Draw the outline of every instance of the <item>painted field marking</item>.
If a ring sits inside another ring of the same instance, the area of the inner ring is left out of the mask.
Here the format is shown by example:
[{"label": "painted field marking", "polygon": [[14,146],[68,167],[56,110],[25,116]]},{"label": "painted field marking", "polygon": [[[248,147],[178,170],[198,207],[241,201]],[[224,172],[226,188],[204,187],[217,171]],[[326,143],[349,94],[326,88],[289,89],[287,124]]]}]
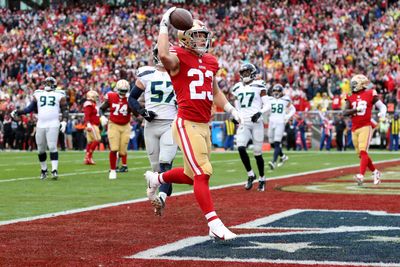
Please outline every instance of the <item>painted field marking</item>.
[{"label": "painted field marking", "polygon": [[[141,199],[130,200],[119,202],[110,203],[83,208],[81,208],[64,211],[52,213],[16,219],[4,221],[0,221],[0,226],[5,225],[22,222],[27,222],[36,220],[61,216],[66,215],[74,214],[88,211],[92,211],[122,205],[148,201],[148,198],[139,198]],[[318,170],[299,173],[276,177],[268,179],[268,181],[273,180],[287,179],[290,178],[303,175],[307,175],[322,172],[339,170],[345,168],[358,166],[358,164],[349,165],[332,168],[322,169]],[[217,186],[211,187],[210,190],[214,190],[243,185],[244,182],[237,183]],[[191,193],[194,191],[190,190],[177,193],[174,193],[174,196],[186,195]],[[398,160],[386,160],[384,161],[380,161],[375,163],[385,163],[394,162]]]},{"label": "painted field marking", "polygon": [[[267,224],[304,212],[315,211],[320,212],[355,213],[366,213],[377,216],[400,216],[400,214],[394,214],[381,211],[357,210],[342,210],[298,209],[291,209],[242,224],[234,226],[231,228],[250,229],[291,229],[295,231],[287,232],[257,233],[245,234],[239,235],[237,239],[230,241],[225,241],[234,249],[243,249],[243,247],[234,247],[240,244],[240,239],[266,237],[283,236],[314,235],[335,234],[353,232],[371,232],[400,230],[400,227],[384,226],[343,226],[327,228],[291,228],[269,227],[260,227]],[[152,248],[123,258],[134,259],[163,260],[188,261],[204,261],[227,262],[246,262],[265,263],[298,264],[325,265],[330,266],[334,265],[341,266],[367,266],[398,267],[400,263],[364,262],[342,261],[302,260],[270,259],[250,258],[233,258],[229,257],[219,258],[213,258],[180,256],[162,256],[177,251],[206,242],[210,241],[210,236],[195,236],[176,241],[172,243]],[[266,248],[280,250],[279,243],[274,242],[265,244],[271,246]],[[389,242],[398,242],[400,238],[392,237],[386,237]],[[289,242],[284,244],[286,250],[282,250],[288,252],[296,252],[287,250],[287,246],[299,244]],[[357,242],[371,242],[375,240],[359,240]],[[318,246],[311,246],[308,245],[303,248],[318,248]],[[256,242],[255,246],[263,246],[264,243],[257,244]],[[325,246],[321,246],[321,248],[330,248]],[[259,247],[251,247],[251,249],[255,249]],[[332,248],[341,248],[337,247],[329,247]]]}]

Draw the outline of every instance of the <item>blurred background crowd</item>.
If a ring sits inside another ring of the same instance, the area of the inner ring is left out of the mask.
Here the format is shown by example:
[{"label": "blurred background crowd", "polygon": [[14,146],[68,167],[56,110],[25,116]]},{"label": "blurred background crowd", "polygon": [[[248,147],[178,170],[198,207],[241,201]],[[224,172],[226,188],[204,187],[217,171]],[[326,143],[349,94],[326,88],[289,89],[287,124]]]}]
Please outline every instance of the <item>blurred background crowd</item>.
[{"label": "blurred background crowd", "polygon": [[[349,81],[353,73],[363,73],[372,81],[381,98],[388,107],[389,119],[393,121],[400,99],[400,6],[398,1],[386,0],[353,1],[337,0],[245,1],[241,0],[179,5],[191,11],[194,17],[204,21],[213,33],[212,53],[218,57],[221,68],[217,78],[220,86],[229,99],[233,100],[229,89],[240,80],[238,70],[241,64],[250,62],[257,66],[261,78],[269,84],[280,83],[285,86],[285,93],[290,95],[297,111],[314,111],[323,112],[343,109],[345,94],[351,91]],[[2,133],[0,143],[4,144],[10,127],[13,140],[11,146],[19,149],[18,136],[22,135],[28,140],[34,127],[34,116],[28,117],[18,125],[9,118],[8,113],[15,108],[23,108],[31,102],[33,90],[40,89],[44,78],[51,75],[57,79],[58,87],[66,92],[71,113],[81,113],[87,90],[98,90],[101,100],[106,93],[112,89],[118,79],[124,78],[134,83],[136,68],[152,63],[151,52],[158,34],[158,27],[162,13],[167,8],[164,4],[145,2],[139,5],[135,2],[126,1],[125,5],[112,6],[107,4],[56,5],[43,10],[15,11],[0,8],[0,129]],[[81,131],[78,116],[70,131]],[[24,140],[23,148],[29,147],[28,142]],[[133,121],[133,127],[141,122]],[[296,121],[304,115],[297,115]],[[321,128],[325,123],[321,119]]]}]

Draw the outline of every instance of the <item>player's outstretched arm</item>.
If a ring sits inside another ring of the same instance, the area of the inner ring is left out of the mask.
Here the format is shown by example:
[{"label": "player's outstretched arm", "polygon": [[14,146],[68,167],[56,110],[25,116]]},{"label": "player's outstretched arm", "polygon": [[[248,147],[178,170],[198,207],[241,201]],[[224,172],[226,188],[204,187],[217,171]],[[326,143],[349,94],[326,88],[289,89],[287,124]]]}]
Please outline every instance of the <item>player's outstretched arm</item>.
[{"label": "player's outstretched arm", "polygon": [[133,88],[132,89],[128,98],[128,103],[131,109],[135,111],[140,114],[143,118],[150,122],[158,115],[154,112],[145,108],[142,108],[137,100],[143,92],[145,88],[145,87],[142,82],[138,79],[137,79]]},{"label": "player's outstretched arm", "polygon": [[65,97],[62,97],[60,100],[60,109],[62,116],[62,120],[60,124],[60,131],[63,133],[65,133],[68,119],[69,113],[68,105]]},{"label": "player's outstretched arm", "polygon": [[11,119],[12,117],[15,121],[16,120],[18,116],[30,113],[36,110],[37,108],[37,102],[35,98],[33,98],[29,105],[22,110],[14,110],[10,113]]},{"label": "player's outstretched arm", "polygon": [[237,109],[230,104],[224,95],[219,88],[219,87],[217,82],[215,78],[213,81],[213,101],[216,106],[224,109],[224,110],[232,115],[234,120],[239,123],[243,122],[242,116],[241,118],[240,114]]},{"label": "player's outstretched arm", "polygon": [[177,8],[173,7],[168,9],[166,13],[164,14],[160,24],[160,29],[157,46],[158,48],[158,54],[159,58],[163,64],[164,67],[169,71],[172,76],[179,72],[179,60],[177,56],[169,51],[170,47],[169,43],[168,28],[170,21],[170,14]]},{"label": "player's outstretched arm", "polygon": [[356,109],[354,109],[350,107],[350,102],[348,101],[346,101],[346,105],[344,110],[343,113],[344,116],[351,116],[357,113],[358,112],[360,112]]},{"label": "player's outstretched arm", "polygon": [[387,109],[386,105],[380,100],[379,99],[377,96],[374,96],[373,102],[376,107],[377,107],[379,111],[378,116],[380,118],[384,118],[386,117]]}]

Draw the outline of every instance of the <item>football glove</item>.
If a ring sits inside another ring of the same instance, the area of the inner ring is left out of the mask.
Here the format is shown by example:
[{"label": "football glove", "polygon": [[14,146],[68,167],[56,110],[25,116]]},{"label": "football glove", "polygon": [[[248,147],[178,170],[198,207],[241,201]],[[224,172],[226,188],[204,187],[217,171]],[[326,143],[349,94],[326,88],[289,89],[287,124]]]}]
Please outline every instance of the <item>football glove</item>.
[{"label": "football glove", "polygon": [[61,121],[60,124],[60,131],[63,133],[65,133],[67,124],[67,122],[63,121]]},{"label": "football glove", "polygon": [[103,114],[100,118],[100,122],[103,127],[105,127],[107,125],[108,121],[108,120]]},{"label": "football glove", "polygon": [[168,33],[168,27],[170,23],[170,14],[177,8],[175,7],[171,7],[165,12],[160,23],[160,32],[163,33]]},{"label": "football glove", "polygon": [[255,123],[258,121],[262,114],[261,112],[259,112],[255,113],[251,118],[251,120],[254,124]]},{"label": "football glove", "polygon": [[148,109],[141,109],[139,112],[140,115],[149,122],[153,121],[153,119],[158,115],[155,112],[147,110]]},{"label": "football glove", "polygon": [[18,110],[14,109],[16,110],[14,110],[10,113],[10,117],[14,120],[18,120],[19,118]]}]

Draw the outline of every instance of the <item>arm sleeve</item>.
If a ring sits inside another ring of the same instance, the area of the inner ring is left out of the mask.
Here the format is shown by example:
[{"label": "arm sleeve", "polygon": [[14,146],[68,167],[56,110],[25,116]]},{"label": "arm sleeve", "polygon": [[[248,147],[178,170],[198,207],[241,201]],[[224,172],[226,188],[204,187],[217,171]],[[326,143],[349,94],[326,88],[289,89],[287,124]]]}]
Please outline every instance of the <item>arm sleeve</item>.
[{"label": "arm sleeve", "polygon": [[264,113],[270,110],[271,107],[270,106],[269,98],[268,95],[265,95],[261,97],[261,99],[263,104],[263,108],[262,106],[261,112]]},{"label": "arm sleeve", "polygon": [[29,105],[22,110],[17,112],[17,115],[21,115],[33,112],[37,107],[37,102],[34,100],[32,100]]},{"label": "arm sleeve", "polygon": [[379,110],[379,117],[383,118],[385,117],[387,112],[387,108],[385,104],[383,104],[381,100],[378,100],[375,104],[375,105]]},{"label": "arm sleeve", "polygon": [[289,108],[289,110],[287,114],[286,113],[286,118],[288,118],[288,119],[292,117],[295,113],[296,112],[296,108],[292,105],[290,105]]},{"label": "arm sleeve", "polygon": [[142,108],[137,100],[141,95],[143,92],[144,91],[135,85],[137,84],[135,84],[132,89],[129,95],[128,101],[130,108],[138,112],[142,109]]}]

